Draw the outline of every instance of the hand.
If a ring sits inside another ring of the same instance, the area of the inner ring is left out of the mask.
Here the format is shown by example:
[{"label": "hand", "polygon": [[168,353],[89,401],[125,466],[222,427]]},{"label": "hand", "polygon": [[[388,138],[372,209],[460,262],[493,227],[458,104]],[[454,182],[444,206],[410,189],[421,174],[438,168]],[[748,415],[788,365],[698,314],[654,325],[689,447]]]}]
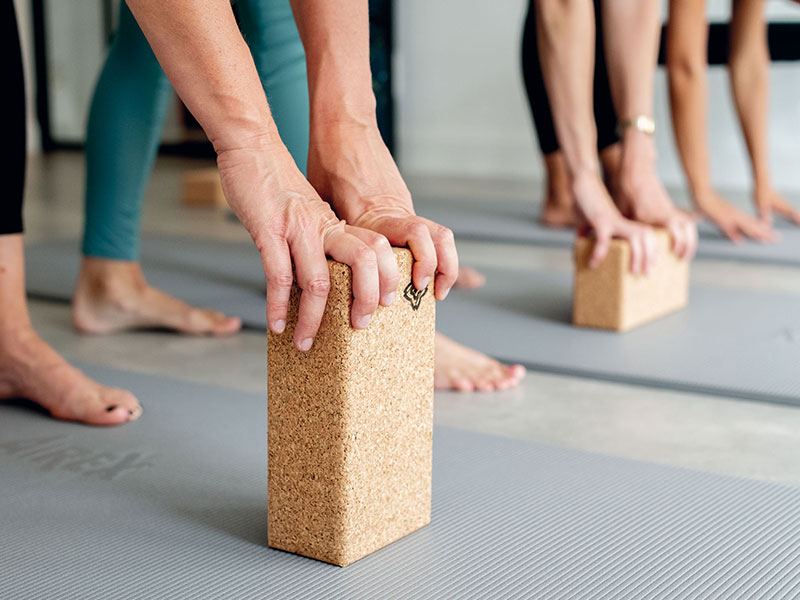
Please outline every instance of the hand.
[{"label": "hand", "polygon": [[772,214],[776,213],[785,219],[797,225],[800,225],[800,211],[794,208],[787,202],[785,198],[772,188],[768,186],[757,187],[755,191],[755,202],[762,220],[768,224],[772,224]]},{"label": "hand", "polygon": [[737,243],[741,242],[744,237],[749,237],[761,242],[775,242],[778,238],[777,233],[771,229],[770,225],[764,221],[754,218],[741,210],[731,205],[711,190],[703,193],[694,194],[696,204],[701,213],[714,223],[721,231],[733,241]]},{"label": "hand", "polygon": [[673,250],[681,259],[691,259],[696,251],[698,237],[696,223],[690,215],[676,208],[670,199],[655,171],[655,150],[650,137],[639,131],[627,129],[623,137],[616,201],[623,215],[643,223],[666,228],[670,231],[673,244]]},{"label": "hand", "polygon": [[606,258],[612,238],[628,239],[631,249],[631,260],[630,269],[635,274],[648,274],[656,259],[656,247],[654,235],[650,227],[624,218],[617,209],[608,193],[607,188],[598,175],[596,173],[574,179],[573,192],[581,212],[581,216],[595,231],[596,241],[589,262],[590,268],[596,268]]},{"label": "hand", "polygon": [[434,276],[434,295],[439,300],[443,300],[457,279],[459,268],[453,234],[450,230],[429,220],[415,215],[411,196],[375,124],[368,122],[312,124],[311,141],[308,165],[309,180],[322,197],[332,205],[336,213],[349,224],[376,232],[386,237],[391,244],[398,246],[408,246],[414,255],[413,279],[415,287],[423,290]]},{"label": "hand", "polygon": [[219,152],[218,163],[224,192],[229,204],[250,234],[260,252],[267,281],[267,318],[270,329],[279,334],[285,330],[290,291],[293,281],[292,262],[295,268],[297,282],[302,291],[298,319],[294,334],[294,345],[305,352],[311,348],[323,315],[330,286],[326,255],[351,267],[353,274],[353,305],[351,311],[351,325],[358,329],[366,327],[378,305],[379,298],[389,299],[396,288],[399,277],[395,258],[386,238],[374,232],[345,224],[318,195],[298,170],[285,148],[280,143],[279,147],[240,148]]}]

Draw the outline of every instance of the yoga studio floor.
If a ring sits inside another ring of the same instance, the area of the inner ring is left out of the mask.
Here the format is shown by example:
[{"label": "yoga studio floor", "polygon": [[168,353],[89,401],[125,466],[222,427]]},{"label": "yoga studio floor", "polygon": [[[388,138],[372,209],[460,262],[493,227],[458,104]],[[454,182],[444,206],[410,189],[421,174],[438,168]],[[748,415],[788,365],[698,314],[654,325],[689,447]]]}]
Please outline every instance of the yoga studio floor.
[{"label": "yoga studio floor", "polygon": [[[456,455],[475,440],[489,440],[481,433],[514,440],[497,442],[493,447],[571,468],[570,461],[583,461],[581,469],[588,476],[608,470],[608,481],[597,475],[599,488],[611,488],[615,477],[634,476],[640,463],[654,469],[642,480],[655,481],[662,466],[690,469],[700,478],[721,475],[747,479],[723,494],[724,486],[716,488],[720,499],[766,482],[792,487],[800,485],[800,407],[782,404],[778,394],[755,401],[739,397],[681,391],[660,385],[656,388],[546,372],[531,371],[518,389],[490,394],[436,392],[435,421],[444,442],[437,448],[446,466],[448,448]],[[173,334],[147,331],[99,337],[80,336],[72,330],[68,303],[31,299],[32,318],[39,333],[72,362],[167,378],[196,386],[213,386],[229,390],[233,399],[265,393],[265,334],[253,327],[226,339],[180,337]],[[82,223],[83,159],[79,153],[63,153],[33,160],[29,168],[26,213],[27,243],[79,237]],[[207,162],[161,157],[148,189],[143,230],[150,236],[187,236],[227,242],[248,242],[246,232],[223,211],[182,208],[179,199],[180,174],[184,169],[208,166]],[[800,308],[800,264],[698,258],[692,266],[692,286],[714,290],[714,298],[743,295],[795,299]],[[461,263],[490,272],[501,268],[515,271],[521,281],[527,274],[558,279],[571,271],[569,248],[472,240],[459,241]],[[533,202],[540,197],[541,184],[533,183],[410,179],[409,184],[415,197],[478,200],[482,198]],[[772,332],[780,340],[767,347],[795,353],[800,334],[797,317]],[[470,523],[447,522],[453,530],[473,530],[482,515],[464,516]],[[782,393],[800,398],[800,386],[789,381],[781,386]],[[645,502],[653,502],[663,491],[644,483]],[[406,562],[401,545],[390,550],[394,566]],[[595,456],[581,460],[562,450],[590,452]],[[99,370],[99,376],[110,382],[118,371]],[[526,476],[508,464],[508,477]],[[120,381],[136,386],[136,377],[126,374]],[[547,342],[533,337],[524,342],[532,346]],[[721,358],[698,355],[698,361],[725,360]],[[753,301],[753,312],[770,310]],[[200,494],[200,481],[189,488]],[[772,382],[755,382],[768,390]],[[517,597],[516,593],[501,594],[495,597]],[[721,300],[719,312],[730,308]],[[159,379],[141,383],[146,388]],[[665,469],[665,478],[677,470]],[[532,206],[529,219],[537,217]],[[373,597],[354,594],[342,597]],[[456,593],[440,597],[463,597]]]}]

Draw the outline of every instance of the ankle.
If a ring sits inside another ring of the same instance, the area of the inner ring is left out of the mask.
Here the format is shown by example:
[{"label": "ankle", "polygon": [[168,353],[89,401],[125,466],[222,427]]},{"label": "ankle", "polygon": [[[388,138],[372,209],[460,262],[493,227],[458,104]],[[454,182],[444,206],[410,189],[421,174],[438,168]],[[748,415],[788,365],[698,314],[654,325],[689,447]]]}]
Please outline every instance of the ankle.
[{"label": "ankle", "polygon": [[138,262],[84,257],[79,278],[79,288],[93,296],[114,298],[118,296],[124,296],[143,291],[147,288],[147,283]]},{"label": "ankle", "polygon": [[26,346],[31,342],[38,339],[38,335],[33,328],[31,322],[26,316],[17,320],[4,321],[0,328],[0,362],[2,362],[2,358],[14,352],[19,351],[20,348]]}]

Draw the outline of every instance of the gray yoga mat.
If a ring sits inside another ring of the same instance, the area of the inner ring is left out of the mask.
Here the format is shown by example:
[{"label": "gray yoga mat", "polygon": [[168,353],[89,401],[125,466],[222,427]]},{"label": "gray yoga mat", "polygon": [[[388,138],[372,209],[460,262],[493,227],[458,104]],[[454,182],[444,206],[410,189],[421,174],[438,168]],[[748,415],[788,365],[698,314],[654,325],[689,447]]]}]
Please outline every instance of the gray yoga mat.
[{"label": "gray yoga mat", "polygon": [[[574,242],[575,232],[571,229],[543,227],[538,220],[540,205],[533,202],[528,203],[505,199],[488,199],[483,202],[459,199],[430,199],[425,197],[415,200],[415,207],[420,214],[452,229],[457,239],[502,242],[508,242],[557,247],[571,247]],[[734,244],[709,222],[700,222],[699,227],[700,237],[697,254],[704,258],[780,264],[800,265],[800,228],[776,217],[775,225],[782,238],[775,244],[763,244],[753,241],[745,241],[739,244]]]},{"label": "gray yoga mat", "polygon": [[800,300],[797,296],[695,286],[691,289],[689,307],[624,333],[579,328],[571,325],[571,274],[484,268],[488,285],[478,290],[452,292],[437,314],[437,327],[458,341],[504,360],[520,362],[533,369],[659,387],[800,405]]},{"label": "gray yoga mat", "polygon": [[[568,273],[483,269],[488,284],[482,289],[467,291],[454,290],[438,308],[437,328],[454,339],[505,361],[520,362],[532,369],[632,383],[757,400],[800,404],[800,301],[796,296],[694,286],[688,308],[623,334],[578,328],[571,326],[571,277]],[[266,329],[264,282],[259,256],[250,245],[169,238],[147,238],[143,244],[145,274],[153,284],[193,304],[219,309],[242,318],[249,327]],[[28,249],[28,289],[32,294],[68,299],[77,272],[78,258],[75,242],[36,244]]]},{"label": "gray yoga mat", "polygon": [[103,382],[132,389],[147,407],[141,421],[107,430],[57,422],[20,403],[0,403],[0,470],[3,476],[0,497],[0,597],[18,600],[65,599],[277,599],[424,598],[471,599],[574,598],[650,599],[677,598],[761,599],[796,598],[800,592],[800,566],[796,551],[800,538],[800,491],[796,488],[675,468],[443,428],[435,430],[432,524],[344,569],[267,548],[265,397],[99,368],[86,371]]}]

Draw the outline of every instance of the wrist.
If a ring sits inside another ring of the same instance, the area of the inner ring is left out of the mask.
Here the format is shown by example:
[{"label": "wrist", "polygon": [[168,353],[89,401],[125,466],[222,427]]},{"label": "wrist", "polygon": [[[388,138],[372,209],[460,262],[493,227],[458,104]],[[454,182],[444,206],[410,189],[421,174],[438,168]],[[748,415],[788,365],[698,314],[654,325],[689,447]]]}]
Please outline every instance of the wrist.
[{"label": "wrist", "polygon": [[333,64],[326,64],[315,74],[310,74],[309,81],[310,120],[312,126],[324,127],[331,123],[351,123],[369,125],[376,123],[376,110],[377,104],[372,87],[371,72],[368,61],[364,67],[352,66],[340,68]]},{"label": "wrist", "polygon": [[261,153],[265,152],[270,153],[286,149],[274,124],[267,126],[262,123],[257,123],[243,119],[239,119],[223,128],[223,132],[215,135],[209,134],[208,136],[218,156],[235,151],[249,151]]},{"label": "wrist", "polygon": [[710,183],[694,184],[690,184],[690,193],[695,205],[701,208],[703,208],[713,201],[714,195],[713,189]]},{"label": "wrist", "polygon": [[267,173],[286,172],[297,169],[294,160],[288,150],[279,137],[271,134],[254,134],[237,136],[224,146],[216,147],[218,167],[221,173],[231,170],[236,172],[243,171]]},{"label": "wrist", "polygon": [[316,135],[324,135],[332,131],[339,131],[351,129],[358,130],[366,130],[377,129],[376,101],[373,94],[368,98],[363,98],[351,101],[346,101],[341,98],[331,102],[325,101],[314,102],[311,107],[310,116],[310,132],[312,137]]}]

